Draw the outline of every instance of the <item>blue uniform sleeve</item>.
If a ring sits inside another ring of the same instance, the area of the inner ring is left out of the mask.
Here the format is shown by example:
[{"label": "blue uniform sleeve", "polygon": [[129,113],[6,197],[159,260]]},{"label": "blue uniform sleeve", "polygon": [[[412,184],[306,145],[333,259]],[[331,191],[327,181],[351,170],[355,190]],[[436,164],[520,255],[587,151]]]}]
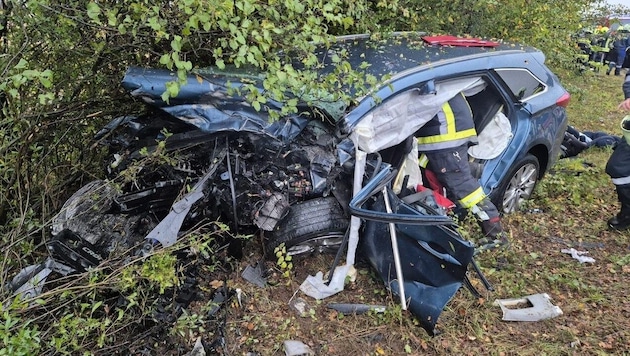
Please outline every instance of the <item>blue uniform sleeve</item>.
[{"label": "blue uniform sleeve", "polygon": [[623,83],[622,88],[624,95],[624,99],[626,99],[630,98],[630,71],[627,73],[626,74],[625,79]]}]

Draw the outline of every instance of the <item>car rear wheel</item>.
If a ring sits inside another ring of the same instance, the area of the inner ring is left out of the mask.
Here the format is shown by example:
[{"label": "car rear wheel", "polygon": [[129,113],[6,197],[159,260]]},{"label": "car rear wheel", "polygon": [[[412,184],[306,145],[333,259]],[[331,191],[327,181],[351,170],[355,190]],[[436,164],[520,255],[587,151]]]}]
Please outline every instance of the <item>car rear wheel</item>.
[{"label": "car rear wheel", "polygon": [[506,175],[493,197],[493,201],[500,211],[507,214],[520,210],[524,202],[531,197],[538,180],[540,169],[538,159],[534,156],[529,154],[513,165]]},{"label": "car rear wheel", "polygon": [[316,252],[335,252],[339,247],[349,224],[349,220],[336,198],[332,197],[317,198],[291,206],[288,214],[269,235],[266,246],[266,251],[269,256],[273,256],[275,248],[284,243],[288,254],[294,256],[310,254]]}]

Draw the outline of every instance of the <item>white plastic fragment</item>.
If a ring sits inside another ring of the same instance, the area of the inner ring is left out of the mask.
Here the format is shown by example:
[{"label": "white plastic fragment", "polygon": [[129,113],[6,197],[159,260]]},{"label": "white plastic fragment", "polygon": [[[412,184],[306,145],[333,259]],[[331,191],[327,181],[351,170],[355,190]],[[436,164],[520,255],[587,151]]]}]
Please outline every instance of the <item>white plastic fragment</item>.
[{"label": "white plastic fragment", "polygon": [[285,356],[307,356],[314,355],[314,353],[309,346],[305,344],[300,341],[294,340],[285,340],[284,342]]},{"label": "white plastic fragment", "polygon": [[324,283],[323,272],[318,271],[315,276],[309,275],[303,282],[300,287],[300,290],[307,295],[318,300],[326,298],[342,291],[343,291],[346,277],[353,266],[346,264],[335,268],[331,282],[328,285]]},{"label": "white plastic fragment", "polygon": [[307,302],[303,299],[298,297],[299,298],[291,299],[289,303],[289,304],[291,308],[292,308],[297,312],[299,316],[303,317],[307,317],[310,309],[310,307]]},{"label": "white plastic fragment", "polygon": [[[540,293],[520,298],[506,299],[496,299],[493,304],[500,306],[503,312],[503,316],[502,320],[507,321],[525,321],[529,322],[538,321],[555,317],[563,314],[562,310],[559,307],[552,304],[551,299],[547,293]],[[519,304],[531,305],[531,307],[518,308]]]},{"label": "white plastic fragment", "polygon": [[198,337],[192,350],[184,356],[206,356],[206,352],[202,342],[202,338]]},{"label": "white plastic fragment", "polygon": [[580,251],[573,249],[575,248],[571,248],[569,249],[561,249],[561,252],[566,254],[570,254],[573,258],[577,260],[581,263],[594,263],[595,259],[591,257],[585,256],[583,256],[589,253],[588,251]]},{"label": "white plastic fragment", "polygon": [[[334,269],[332,278],[328,284],[324,283],[323,272],[319,271],[314,275],[309,275],[300,286],[300,290],[307,295],[316,299],[323,299],[343,291],[347,276],[354,271],[355,256],[359,237],[359,230],[361,222],[358,217],[352,216],[350,220],[350,231],[346,256],[346,261],[345,265],[338,266]],[[353,194],[356,196],[362,186],[362,179],[365,167],[367,154],[359,150],[355,151],[355,167],[353,187]]]}]

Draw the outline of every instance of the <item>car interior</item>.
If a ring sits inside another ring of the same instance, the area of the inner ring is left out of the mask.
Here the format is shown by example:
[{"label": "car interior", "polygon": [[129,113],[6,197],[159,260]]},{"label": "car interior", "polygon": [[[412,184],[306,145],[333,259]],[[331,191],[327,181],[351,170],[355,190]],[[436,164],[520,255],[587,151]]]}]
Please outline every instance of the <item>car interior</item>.
[{"label": "car interior", "polygon": [[[478,134],[479,144],[472,146],[469,150],[470,159],[473,175],[478,178],[481,176],[484,162],[499,155],[507,145],[512,136],[510,121],[507,117],[506,103],[495,87],[489,84],[482,78],[473,78],[473,84],[468,80],[469,86],[463,90],[472,110],[476,129]],[[398,115],[404,115],[407,111],[412,112],[413,104],[409,104],[409,101],[416,101],[425,99],[434,100],[434,97],[414,94],[411,90],[401,94],[389,101],[390,106],[384,106],[385,109],[381,109],[379,114],[392,119]],[[395,167],[401,167],[406,155],[414,149],[413,144],[414,136],[408,136],[395,146],[379,151],[383,161],[389,163]],[[458,91],[450,88],[451,84],[447,82],[437,83],[437,89],[444,87],[450,94]],[[431,111],[424,107],[432,105],[436,109],[443,101],[424,106],[419,105],[426,113]],[[443,100],[451,99],[444,96]],[[424,122],[429,121],[425,117]]]}]

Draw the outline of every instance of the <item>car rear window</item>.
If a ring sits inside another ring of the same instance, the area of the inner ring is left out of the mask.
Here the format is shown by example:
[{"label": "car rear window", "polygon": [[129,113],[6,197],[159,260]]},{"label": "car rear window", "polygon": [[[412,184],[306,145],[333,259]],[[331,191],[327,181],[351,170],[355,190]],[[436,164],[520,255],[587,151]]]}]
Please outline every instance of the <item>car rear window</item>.
[{"label": "car rear window", "polygon": [[503,69],[496,69],[496,73],[499,75],[509,88],[517,99],[524,102],[532,97],[545,91],[546,90],[546,86],[528,70],[519,68],[505,68]]}]

